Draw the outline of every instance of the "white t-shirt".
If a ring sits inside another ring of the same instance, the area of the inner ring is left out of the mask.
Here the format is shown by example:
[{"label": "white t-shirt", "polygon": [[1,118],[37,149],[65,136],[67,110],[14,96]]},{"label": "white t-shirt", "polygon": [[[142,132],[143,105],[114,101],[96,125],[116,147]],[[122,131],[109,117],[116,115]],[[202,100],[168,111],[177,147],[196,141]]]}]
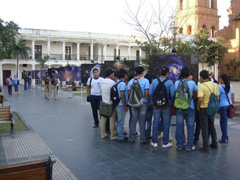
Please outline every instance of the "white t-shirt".
[{"label": "white t-shirt", "polygon": [[91,86],[90,84],[90,81],[91,77],[90,77],[87,82],[87,85],[90,85],[91,87],[91,91],[90,94],[93,95],[97,96],[101,96],[101,86],[103,79],[104,78],[100,77],[97,79],[92,78]]},{"label": "white t-shirt", "polygon": [[102,94],[102,100],[103,102],[108,104],[112,104],[112,102],[110,98],[110,91],[112,86],[116,84],[115,81],[111,80],[113,79],[105,78],[102,82],[101,90]]}]

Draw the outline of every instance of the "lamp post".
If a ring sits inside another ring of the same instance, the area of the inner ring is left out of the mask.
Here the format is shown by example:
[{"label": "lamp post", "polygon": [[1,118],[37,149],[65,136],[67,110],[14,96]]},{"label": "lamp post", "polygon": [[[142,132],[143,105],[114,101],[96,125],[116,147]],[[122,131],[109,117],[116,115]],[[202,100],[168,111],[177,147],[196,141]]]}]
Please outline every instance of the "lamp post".
[{"label": "lamp post", "polygon": [[176,47],[175,49],[176,43],[176,36],[178,27],[175,26],[175,21],[173,21],[172,24],[171,28],[173,35],[173,41],[172,54],[175,54],[176,52]]}]

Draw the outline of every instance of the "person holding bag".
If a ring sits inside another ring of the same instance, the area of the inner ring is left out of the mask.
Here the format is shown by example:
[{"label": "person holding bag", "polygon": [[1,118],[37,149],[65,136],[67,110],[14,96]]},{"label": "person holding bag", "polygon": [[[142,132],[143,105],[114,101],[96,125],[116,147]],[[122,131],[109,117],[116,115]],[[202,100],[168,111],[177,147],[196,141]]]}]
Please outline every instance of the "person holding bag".
[{"label": "person holding bag", "polygon": [[232,95],[232,87],[230,84],[229,78],[226,74],[222,74],[220,77],[220,83],[223,85],[219,87],[220,99],[220,124],[222,135],[221,140],[220,138],[219,143],[227,143],[229,139],[227,131],[228,121],[228,114],[230,107],[231,105],[232,107],[231,93]]}]

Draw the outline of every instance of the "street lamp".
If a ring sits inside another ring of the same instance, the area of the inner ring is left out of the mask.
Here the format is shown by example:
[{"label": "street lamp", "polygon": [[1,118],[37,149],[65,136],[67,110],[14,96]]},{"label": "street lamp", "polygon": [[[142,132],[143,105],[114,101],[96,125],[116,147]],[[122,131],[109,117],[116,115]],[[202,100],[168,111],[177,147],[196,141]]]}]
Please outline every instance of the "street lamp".
[{"label": "street lamp", "polygon": [[172,24],[171,28],[173,35],[173,41],[172,54],[175,54],[176,52],[176,47],[175,49],[176,43],[176,36],[178,27],[175,26],[175,21],[173,21]]}]

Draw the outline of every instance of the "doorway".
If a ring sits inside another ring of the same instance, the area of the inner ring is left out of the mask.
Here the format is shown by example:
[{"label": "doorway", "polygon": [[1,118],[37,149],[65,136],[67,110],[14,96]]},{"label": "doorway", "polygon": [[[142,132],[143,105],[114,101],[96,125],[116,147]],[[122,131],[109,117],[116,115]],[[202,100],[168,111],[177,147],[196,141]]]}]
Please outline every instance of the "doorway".
[{"label": "doorway", "polygon": [[6,80],[11,74],[11,70],[3,70],[3,80],[2,78],[3,85],[6,85]]}]

